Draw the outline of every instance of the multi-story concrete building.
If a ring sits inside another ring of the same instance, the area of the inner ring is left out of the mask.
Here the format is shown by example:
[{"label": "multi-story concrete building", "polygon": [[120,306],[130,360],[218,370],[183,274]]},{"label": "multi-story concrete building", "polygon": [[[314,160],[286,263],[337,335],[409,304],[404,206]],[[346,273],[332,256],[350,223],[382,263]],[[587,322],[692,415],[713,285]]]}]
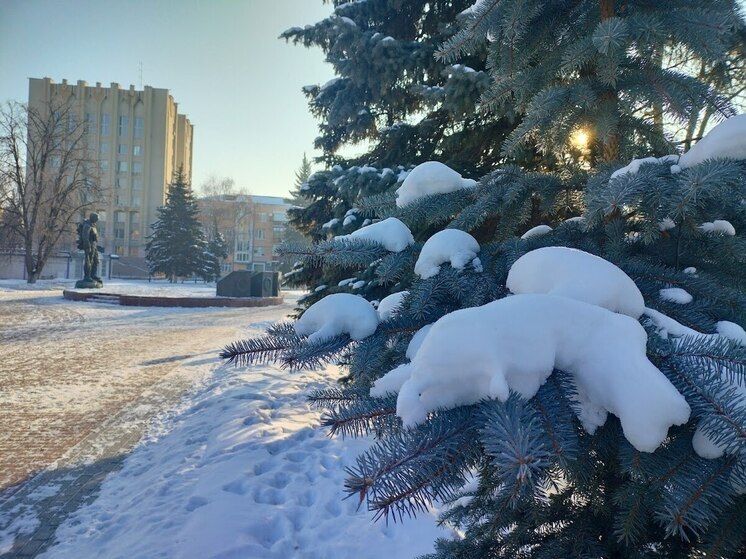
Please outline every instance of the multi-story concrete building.
[{"label": "multi-story concrete building", "polygon": [[150,226],[156,219],[156,209],[165,203],[167,188],[177,168],[182,167],[187,179],[191,182],[192,162],[193,126],[185,115],[178,113],[178,106],[167,89],[145,86],[143,90],[136,90],[134,86],[123,88],[118,84],[89,86],[85,81],[55,83],[49,78],[30,78],[28,107],[41,110],[53,103],[70,102],[79,119],[87,124],[89,148],[97,154],[100,166],[101,185],[108,193],[107,199],[95,200],[94,210],[99,214],[99,235],[106,252],[139,260],[145,257],[145,239]]},{"label": "multi-story concrete building", "polygon": [[222,195],[198,200],[202,214],[201,219],[206,228],[216,227],[223,234],[228,246],[228,257],[223,264],[222,272],[227,273],[234,270],[269,271],[278,271],[280,266],[279,258],[276,253],[276,249],[284,239],[287,225],[287,210],[293,206],[280,197],[247,195]]}]

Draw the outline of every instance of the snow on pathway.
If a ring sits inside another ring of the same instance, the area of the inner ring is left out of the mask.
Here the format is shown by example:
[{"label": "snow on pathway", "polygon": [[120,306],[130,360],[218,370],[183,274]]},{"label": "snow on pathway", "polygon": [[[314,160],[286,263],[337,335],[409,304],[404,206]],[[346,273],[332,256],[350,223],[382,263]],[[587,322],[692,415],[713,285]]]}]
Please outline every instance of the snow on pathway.
[{"label": "snow on pathway", "polygon": [[[434,515],[422,515],[403,524],[375,522],[364,506],[358,511],[356,498],[343,500],[344,470],[367,445],[367,441],[330,439],[318,425],[319,411],[311,410],[305,400],[311,390],[329,385],[340,373],[334,369],[293,374],[271,366],[239,369],[217,365],[212,376],[185,399],[180,410],[154,424],[152,434],[126,458],[123,468],[103,481],[98,499],[74,513],[56,532],[58,543],[41,556],[46,559],[67,558],[213,558],[272,559],[410,558],[432,550],[434,539],[452,534],[436,526]],[[248,334],[259,335],[267,323],[257,324]]]}]

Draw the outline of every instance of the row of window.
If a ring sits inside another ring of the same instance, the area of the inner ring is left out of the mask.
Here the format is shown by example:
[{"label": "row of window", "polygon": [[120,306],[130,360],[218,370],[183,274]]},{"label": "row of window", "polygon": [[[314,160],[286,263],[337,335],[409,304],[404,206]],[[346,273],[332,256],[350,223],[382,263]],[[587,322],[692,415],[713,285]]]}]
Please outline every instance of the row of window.
[{"label": "row of window", "polygon": [[[111,121],[109,113],[101,113],[99,132],[102,137],[108,137],[111,132]],[[144,137],[144,117],[135,117],[133,121],[133,138],[140,139]],[[126,137],[129,131],[130,117],[121,115],[118,121],[118,137]],[[90,133],[94,133],[96,118],[94,113],[86,113],[86,130]]]},{"label": "row of window", "polygon": [[[134,144],[132,147],[132,155],[136,157],[142,156],[143,152],[142,144]],[[129,149],[128,144],[118,144],[117,155],[126,155],[129,153]],[[101,142],[100,145],[100,151],[102,155],[108,155],[110,151],[110,145],[106,142]]]},{"label": "row of window", "polygon": [[[129,170],[129,163],[126,161],[117,160],[116,172],[120,174],[127,173]],[[143,170],[143,164],[140,162],[133,162],[132,167],[132,175],[141,175]],[[105,159],[101,159],[99,163],[101,172],[107,172],[109,168],[109,161]]]}]

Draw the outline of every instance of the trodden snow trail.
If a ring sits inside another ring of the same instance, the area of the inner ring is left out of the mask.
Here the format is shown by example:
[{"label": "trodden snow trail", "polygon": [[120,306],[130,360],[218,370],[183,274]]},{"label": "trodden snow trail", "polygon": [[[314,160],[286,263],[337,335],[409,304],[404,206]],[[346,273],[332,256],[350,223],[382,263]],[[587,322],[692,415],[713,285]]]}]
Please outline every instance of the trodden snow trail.
[{"label": "trodden snow trail", "polygon": [[[119,401],[120,412],[109,412],[92,433],[57,462],[57,469],[37,475],[0,508],[0,557],[41,556],[48,558],[229,558],[276,559],[409,558],[432,550],[434,539],[452,534],[436,525],[433,513],[400,523],[372,522],[372,515],[355,498],[344,500],[345,470],[370,441],[330,439],[319,425],[319,410],[312,410],[305,401],[311,390],[331,385],[342,374],[334,368],[292,374],[272,366],[236,368],[219,363],[215,350],[239,338],[261,335],[270,322],[282,319],[292,305],[265,309],[129,309],[107,305],[58,302],[45,293],[8,295],[0,290],[0,312],[8,308],[4,303],[14,298],[28,320],[41,313],[58,318],[33,320],[41,328],[29,328],[3,320],[0,333],[13,332],[14,344],[38,345],[34,356],[15,348],[15,368],[32,357],[45,367],[31,376],[53,388],[45,398],[41,386],[36,396],[50,413],[56,406],[78,408],[83,418]],[[76,334],[109,331],[100,336],[92,362],[70,354]],[[57,356],[71,368],[68,390],[60,389],[47,362]],[[141,382],[157,367],[171,368],[125,404],[127,384]],[[162,337],[160,344],[148,339],[147,330],[155,327]],[[84,404],[72,396],[82,389]],[[88,382],[72,381],[82,375]]]}]

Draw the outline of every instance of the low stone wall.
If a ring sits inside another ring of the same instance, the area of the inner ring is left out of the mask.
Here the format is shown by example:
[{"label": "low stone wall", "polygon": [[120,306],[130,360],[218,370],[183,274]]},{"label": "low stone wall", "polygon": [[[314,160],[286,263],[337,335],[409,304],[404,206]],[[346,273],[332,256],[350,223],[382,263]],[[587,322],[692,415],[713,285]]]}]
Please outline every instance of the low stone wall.
[{"label": "low stone wall", "polygon": [[239,298],[215,297],[169,297],[147,296],[121,295],[98,290],[90,292],[71,291],[65,290],[63,294],[64,298],[73,301],[87,301],[92,298],[101,297],[117,297],[121,306],[162,307],[185,307],[194,308],[217,307],[234,307],[238,308],[253,307],[262,307],[283,304],[283,297],[262,297]]}]

